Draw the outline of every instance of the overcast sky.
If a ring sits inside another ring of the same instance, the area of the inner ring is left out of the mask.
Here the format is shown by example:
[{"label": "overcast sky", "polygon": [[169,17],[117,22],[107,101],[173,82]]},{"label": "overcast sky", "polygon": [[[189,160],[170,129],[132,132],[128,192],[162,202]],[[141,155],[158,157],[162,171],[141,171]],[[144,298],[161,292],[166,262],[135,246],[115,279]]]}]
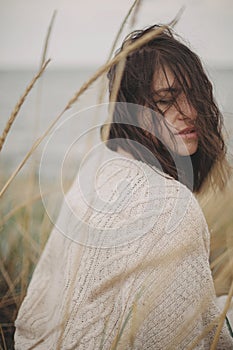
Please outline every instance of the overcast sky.
[{"label": "overcast sky", "polygon": [[[132,0],[9,0],[0,0],[0,69],[7,68],[35,68],[39,63],[44,39],[47,31],[48,25],[54,9],[58,11],[52,34],[48,55],[53,60],[50,66],[54,68],[62,67],[87,66],[96,66],[102,64],[106,58],[117,31],[127,11],[134,1]],[[136,27],[140,28],[155,23],[166,23],[172,19],[182,5],[187,5],[180,21],[176,27],[177,32],[190,42],[191,47],[198,53],[207,64],[218,66],[224,65],[233,67],[233,0],[143,0]],[[129,25],[125,30],[124,35],[129,31]]]}]

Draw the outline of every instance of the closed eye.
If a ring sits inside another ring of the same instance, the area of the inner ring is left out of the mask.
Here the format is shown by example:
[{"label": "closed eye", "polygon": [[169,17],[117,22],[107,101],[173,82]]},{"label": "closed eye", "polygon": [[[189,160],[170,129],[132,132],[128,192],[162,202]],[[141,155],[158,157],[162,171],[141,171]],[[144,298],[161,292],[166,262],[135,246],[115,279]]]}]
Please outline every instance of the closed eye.
[{"label": "closed eye", "polygon": [[160,104],[166,105],[175,103],[174,102],[174,99],[170,99],[168,100],[160,100],[155,103]]},{"label": "closed eye", "polygon": [[170,94],[166,94],[166,96],[159,96],[159,98],[155,99],[154,98],[154,102],[158,105],[168,105],[170,106],[175,103],[176,99],[177,96],[171,96]]},{"label": "closed eye", "polygon": [[157,101],[155,101],[156,104],[158,108],[162,110],[163,111],[167,110],[175,103],[175,99],[174,98],[171,98],[167,99],[161,99]]}]

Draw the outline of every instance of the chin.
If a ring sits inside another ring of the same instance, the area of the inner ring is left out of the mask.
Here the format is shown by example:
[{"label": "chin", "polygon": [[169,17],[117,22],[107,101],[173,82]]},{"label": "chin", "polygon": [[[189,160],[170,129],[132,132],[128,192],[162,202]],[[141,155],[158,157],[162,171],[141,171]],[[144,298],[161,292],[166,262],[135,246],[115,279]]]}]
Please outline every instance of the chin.
[{"label": "chin", "polygon": [[195,151],[185,152],[184,152],[181,154],[179,155],[186,156],[190,156],[195,154],[196,153],[196,149]]},{"label": "chin", "polygon": [[181,152],[183,151],[176,153],[180,156],[191,156],[195,154],[197,150],[193,151],[188,152],[190,151],[186,152],[188,151],[184,152],[186,151]]},{"label": "chin", "polygon": [[177,150],[177,154],[181,156],[190,156],[196,153],[198,148],[198,144],[196,143],[191,143],[187,145],[181,145]]}]

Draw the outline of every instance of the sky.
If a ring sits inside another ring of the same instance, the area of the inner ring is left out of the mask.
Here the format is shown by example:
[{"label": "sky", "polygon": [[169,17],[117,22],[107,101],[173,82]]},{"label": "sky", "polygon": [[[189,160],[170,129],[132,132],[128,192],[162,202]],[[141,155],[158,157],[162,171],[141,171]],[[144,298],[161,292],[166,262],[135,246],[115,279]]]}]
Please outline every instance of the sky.
[{"label": "sky", "polygon": [[[54,25],[49,46],[48,55],[52,60],[50,67],[55,68],[71,68],[83,66],[91,67],[102,65],[106,59],[115,36],[126,13],[134,1],[129,0],[17,0],[0,0],[0,69],[18,68],[29,69],[38,67],[47,30],[53,11],[58,10]],[[134,29],[139,29],[155,23],[167,23],[173,19],[182,5],[185,5],[185,10],[175,29],[189,44],[194,51],[208,64],[214,66],[224,66],[233,67],[233,0],[142,0],[140,9]],[[132,30],[129,20],[121,39]]]}]

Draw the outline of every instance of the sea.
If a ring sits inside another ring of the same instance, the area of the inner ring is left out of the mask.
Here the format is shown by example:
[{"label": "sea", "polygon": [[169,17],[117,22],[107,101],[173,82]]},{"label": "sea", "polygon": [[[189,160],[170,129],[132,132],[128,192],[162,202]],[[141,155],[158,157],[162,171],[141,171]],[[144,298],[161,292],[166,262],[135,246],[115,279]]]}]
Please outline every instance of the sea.
[{"label": "sea", "polygon": [[[107,91],[102,105],[100,105],[99,97],[100,93],[106,85],[106,80],[101,79],[89,87],[74,104],[74,105],[58,118],[68,102],[80,88],[96,71],[96,67],[82,67],[75,69],[52,70],[48,69],[41,78],[37,81],[25,100],[8,134],[0,155],[1,175],[8,176],[14,171],[30,150],[34,142],[40,138],[57,117],[58,119],[52,128],[20,171],[23,175],[33,163],[37,170],[44,177],[52,178],[61,168],[69,174],[74,167],[74,158],[80,164],[87,151],[94,149],[98,140],[98,134],[102,123],[106,120],[107,112]],[[32,78],[36,72],[28,70],[0,70],[0,129],[1,135],[11,114]],[[215,97],[224,117],[227,136],[227,142],[229,153],[233,153],[233,68],[219,67],[206,67],[207,72],[213,84]]]}]

